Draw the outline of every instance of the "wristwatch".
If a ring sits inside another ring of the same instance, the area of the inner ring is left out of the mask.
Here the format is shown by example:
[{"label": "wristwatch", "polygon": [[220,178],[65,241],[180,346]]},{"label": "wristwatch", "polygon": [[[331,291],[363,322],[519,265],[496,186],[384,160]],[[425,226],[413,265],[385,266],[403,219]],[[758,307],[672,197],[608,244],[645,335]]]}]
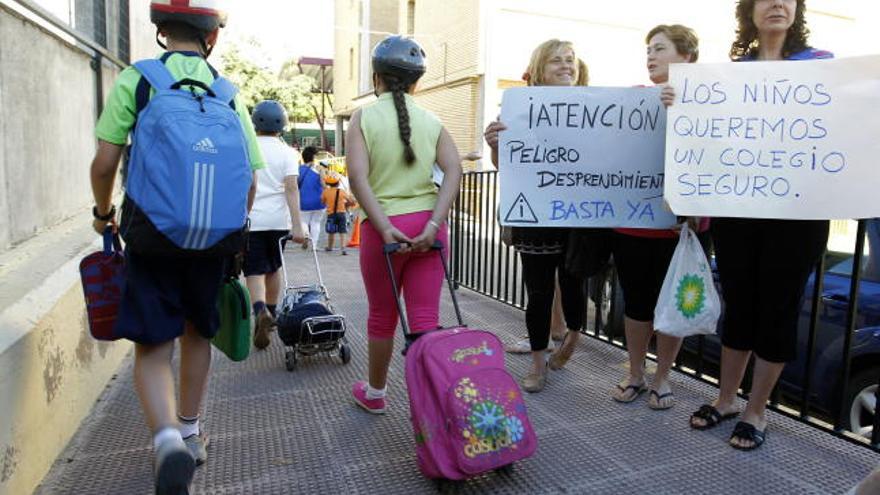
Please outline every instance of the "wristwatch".
[{"label": "wristwatch", "polygon": [[111,204],[111,207],[109,212],[101,216],[98,212],[97,205],[93,206],[92,212],[94,218],[103,221],[109,221],[114,218],[116,213],[116,209],[115,205]]}]

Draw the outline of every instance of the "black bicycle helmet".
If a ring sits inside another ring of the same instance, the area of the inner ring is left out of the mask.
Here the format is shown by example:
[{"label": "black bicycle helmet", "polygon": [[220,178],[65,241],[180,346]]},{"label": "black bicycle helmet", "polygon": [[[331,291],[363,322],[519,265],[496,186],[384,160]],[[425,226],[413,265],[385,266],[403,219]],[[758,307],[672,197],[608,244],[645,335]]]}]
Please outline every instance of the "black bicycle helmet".
[{"label": "black bicycle helmet", "polygon": [[413,39],[398,35],[394,35],[386,38],[376,45],[372,53],[372,66],[375,73],[394,76],[406,83],[412,83],[419,79],[426,71],[426,54],[420,45]]}]

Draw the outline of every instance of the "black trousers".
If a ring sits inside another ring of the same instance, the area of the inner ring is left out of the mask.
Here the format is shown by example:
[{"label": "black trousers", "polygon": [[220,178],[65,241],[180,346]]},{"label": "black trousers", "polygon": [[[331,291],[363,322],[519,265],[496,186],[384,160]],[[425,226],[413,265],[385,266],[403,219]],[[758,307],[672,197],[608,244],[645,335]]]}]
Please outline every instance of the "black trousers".
[{"label": "black trousers", "polygon": [[567,328],[571,330],[581,330],[585,320],[586,307],[584,278],[570,276],[563,268],[565,253],[553,254],[532,254],[520,253],[527,296],[526,325],[532,351],[545,350],[549,345],[551,316],[557,273],[560,286],[562,306]]},{"label": "black trousers", "polygon": [[723,346],[742,351],[752,351],[766,361],[780,363],[791,361],[796,357],[798,320],[806,283],[820,256],[825,252],[829,229],[829,221],[720,218],[713,218],[711,228],[725,307],[722,331]]}]

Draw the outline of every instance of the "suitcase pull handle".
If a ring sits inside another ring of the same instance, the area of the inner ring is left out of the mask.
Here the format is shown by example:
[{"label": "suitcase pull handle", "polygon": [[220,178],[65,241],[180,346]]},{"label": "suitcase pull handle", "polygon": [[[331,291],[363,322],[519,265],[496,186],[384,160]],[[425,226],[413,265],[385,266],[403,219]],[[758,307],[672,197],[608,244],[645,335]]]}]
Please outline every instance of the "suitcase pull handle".
[{"label": "suitcase pull handle", "polygon": [[[409,347],[422,333],[415,334],[411,332],[403,310],[400,298],[398,285],[393,273],[393,269],[391,261],[391,254],[397,252],[401,247],[402,243],[391,243],[383,245],[383,252],[385,256],[386,264],[394,295],[405,340],[405,345],[403,353],[405,355]],[[445,249],[444,245],[436,239],[431,249],[438,252],[441,262],[458,323],[462,327],[466,326],[462,318],[461,313],[446,259],[444,255]]]},{"label": "suitcase pull handle", "polygon": [[[403,245],[409,245],[409,243],[391,243],[383,245],[383,252],[386,254],[392,254],[400,250]],[[435,240],[431,248],[432,250],[443,251],[444,247],[442,243],[438,240]]]}]

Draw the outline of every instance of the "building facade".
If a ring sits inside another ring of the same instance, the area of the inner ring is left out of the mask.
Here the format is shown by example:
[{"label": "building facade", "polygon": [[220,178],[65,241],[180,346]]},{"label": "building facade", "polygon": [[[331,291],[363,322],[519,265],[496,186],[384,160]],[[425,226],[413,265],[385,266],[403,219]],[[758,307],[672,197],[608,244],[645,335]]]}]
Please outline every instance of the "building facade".
[{"label": "building facade", "polygon": [[334,113],[337,117],[337,149],[342,150],[342,124],[359,106],[374,100],[370,59],[372,48],[388,34],[403,33],[414,36],[426,50],[428,61],[428,71],[419,82],[416,100],[439,116],[462,152],[481,148],[482,121],[473,110],[482,106],[482,42],[480,25],[484,18],[481,2],[477,0],[452,0],[444,2],[434,2],[426,0],[336,0],[336,15],[335,58],[338,64],[334,67],[335,93]]},{"label": "building facade", "polygon": [[[532,50],[545,39],[556,38],[573,41],[577,54],[589,65],[591,85],[624,87],[649,83],[645,66],[645,35],[654,25],[679,23],[694,28],[700,38],[700,62],[724,62],[735,34],[734,1],[681,0],[674,2],[648,2],[644,0],[587,0],[575,2],[563,0],[460,0],[336,0],[335,67],[335,112],[337,116],[337,150],[342,150],[342,122],[358,107],[373,100],[369,52],[385,35],[398,33],[411,35],[426,49],[429,71],[420,81],[415,98],[423,105],[438,115],[451,134],[461,152],[480,151],[488,158],[482,138],[482,129],[498,116],[504,89],[523,84],[522,77]],[[839,56],[869,54],[873,48],[865,42],[880,16],[880,3],[855,0],[809,0],[807,20],[812,32],[810,40],[813,45],[833,51]],[[492,167],[485,159],[478,163],[465,163],[467,169],[487,169]]]}]

